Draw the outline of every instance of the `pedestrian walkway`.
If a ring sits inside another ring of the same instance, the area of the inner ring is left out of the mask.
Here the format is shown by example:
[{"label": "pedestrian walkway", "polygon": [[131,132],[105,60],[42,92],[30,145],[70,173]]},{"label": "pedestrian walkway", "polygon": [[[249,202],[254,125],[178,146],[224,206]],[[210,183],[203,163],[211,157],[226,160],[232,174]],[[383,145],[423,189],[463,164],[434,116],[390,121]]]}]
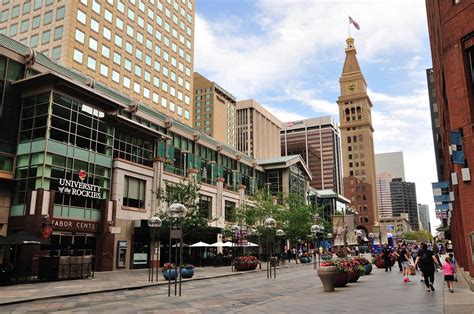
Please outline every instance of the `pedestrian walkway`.
[{"label": "pedestrian walkway", "polygon": [[[94,278],[75,280],[43,282],[0,287],[0,305],[20,303],[57,297],[75,296],[99,292],[106,292],[135,289],[168,283],[163,278],[160,273],[158,282],[148,282],[148,269],[141,269],[139,270],[104,272],[96,272]],[[242,272],[233,272],[230,265],[225,267],[196,267],[195,274],[192,279],[183,279],[183,281],[192,280],[199,280],[237,275],[242,274]],[[282,268],[301,266],[301,264],[296,265],[293,260],[293,263],[286,263],[285,266],[278,266]],[[262,262],[261,269],[258,268],[253,272],[266,271],[266,264]]]},{"label": "pedestrian walkway", "polygon": [[458,282],[454,282],[454,293],[450,293],[447,289],[446,284],[444,286],[444,312],[447,314],[474,314],[474,293],[469,288],[467,283],[462,275],[458,274]]}]

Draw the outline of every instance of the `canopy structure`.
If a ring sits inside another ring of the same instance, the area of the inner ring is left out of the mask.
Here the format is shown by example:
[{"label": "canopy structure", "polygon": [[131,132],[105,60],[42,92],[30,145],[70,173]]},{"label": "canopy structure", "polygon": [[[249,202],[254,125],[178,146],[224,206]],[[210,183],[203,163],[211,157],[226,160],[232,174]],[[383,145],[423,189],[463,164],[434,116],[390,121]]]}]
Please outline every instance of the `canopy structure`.
[{"label": "canopy structure", "polygon": [[210,247],[211,245],[207,243],[200,241],[196,243],[190,245],[190,247]]},{"label": "canopy structure", "polygon": [[20,232],[14,234],[7,237],[6,238],[7,245],[52,245],[43,239],[32,235],[24,231],[20,231]]}]

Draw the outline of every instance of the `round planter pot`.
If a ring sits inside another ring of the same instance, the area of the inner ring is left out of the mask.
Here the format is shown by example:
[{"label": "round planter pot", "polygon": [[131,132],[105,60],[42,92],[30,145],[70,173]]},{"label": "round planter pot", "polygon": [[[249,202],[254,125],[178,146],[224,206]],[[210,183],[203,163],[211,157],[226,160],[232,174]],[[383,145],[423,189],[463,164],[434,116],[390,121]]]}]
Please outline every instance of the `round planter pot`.
[{"label": "round planter pot", "polygon": [[162,273],[163,277],[167,280],[175,280],[177,277],[178,273],[176,269],[174,267],[173,269],[163,270]]},{"label": "round planter pot", "polygon": [[311,261],[310,257],[304,256],[299,258],[301,263],[307,263],[311,262]]},{"label": "round planter pot", "polygon": [[349,272],[349,283],[351,283],[356,282],[359,278],[360,277],[359,270],[357,269],[353,269],[353,270]]},{"label": "round planter pot", "polygon": [[385,264],[383,258],[379,257],[377,257],[375,261],[375,266],[378,268],[385,268]]},{"label": "round planter pot", "polygon": [[371,272],[373,268],[371,264],[370,263],[368,264],[364,264],[363,266],[365,269],[365,275],[369,275]]},{"label": "round planter pot", "polygon": [[342,287],[346,286],[349,281],[350,276],[349,273],[345,272],[337,272],[336,278],[335,287]]},{"label": "round planter pot", "polygon": [[317,273],[323,285],[324,291],[327,292],[333,292],[334,290],[336,280],[337,270],[336,266],[324,266],[318,268]]},{"label": "round planter pot", "polygon": [[234,266],[237,271],[242,271],[255,270],[258,264],[259,263],[238,263],[234,264]]},{"label": "round planter pot", "polygon": [[194,269],[182,268],[181,269],[180,273],[182,278],[192,278],[194,274]]}]

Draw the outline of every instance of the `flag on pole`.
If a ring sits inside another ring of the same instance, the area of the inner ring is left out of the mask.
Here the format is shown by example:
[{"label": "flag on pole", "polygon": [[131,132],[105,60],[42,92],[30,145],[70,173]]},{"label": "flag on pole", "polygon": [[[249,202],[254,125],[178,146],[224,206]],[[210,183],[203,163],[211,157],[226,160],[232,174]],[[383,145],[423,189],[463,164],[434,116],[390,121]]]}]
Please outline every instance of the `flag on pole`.
[{"label": "flag on pole", "polygon": [[358,23],[353,19],[349,16],[349,24],[353,24],[356,29],[359,30],[360,30],[360,27]]}]

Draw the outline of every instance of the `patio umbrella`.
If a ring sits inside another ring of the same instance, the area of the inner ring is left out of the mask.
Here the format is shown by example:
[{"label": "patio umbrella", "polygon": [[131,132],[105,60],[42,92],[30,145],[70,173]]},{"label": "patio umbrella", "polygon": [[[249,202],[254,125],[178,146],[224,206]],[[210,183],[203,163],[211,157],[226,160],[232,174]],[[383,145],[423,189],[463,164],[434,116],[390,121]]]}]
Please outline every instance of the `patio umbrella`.
[{"label": "patio umbrella", "polygon": [[210,245],[212,247],[232,247],[233,243],[230,241],[226,241],[228,242],[216,242]]},{"label": "patio umbrella", "polygon": [[[177,244],[173,244],[172,247],[180,247],[180,245],[178,242]],[[183,247],[189,247],[189,244],[183,243]]]},{"label": "patio umbrella", "polygon": [[190,247],[210,247],[211,245],[207,243],[200,241],[196,243],[190,245]]},{"label": "patio umbrella", "polygon": [[249,244],[243,245],[241,246],[250,247],[257,247],[260,245],[250,242],[247,243]]}]

